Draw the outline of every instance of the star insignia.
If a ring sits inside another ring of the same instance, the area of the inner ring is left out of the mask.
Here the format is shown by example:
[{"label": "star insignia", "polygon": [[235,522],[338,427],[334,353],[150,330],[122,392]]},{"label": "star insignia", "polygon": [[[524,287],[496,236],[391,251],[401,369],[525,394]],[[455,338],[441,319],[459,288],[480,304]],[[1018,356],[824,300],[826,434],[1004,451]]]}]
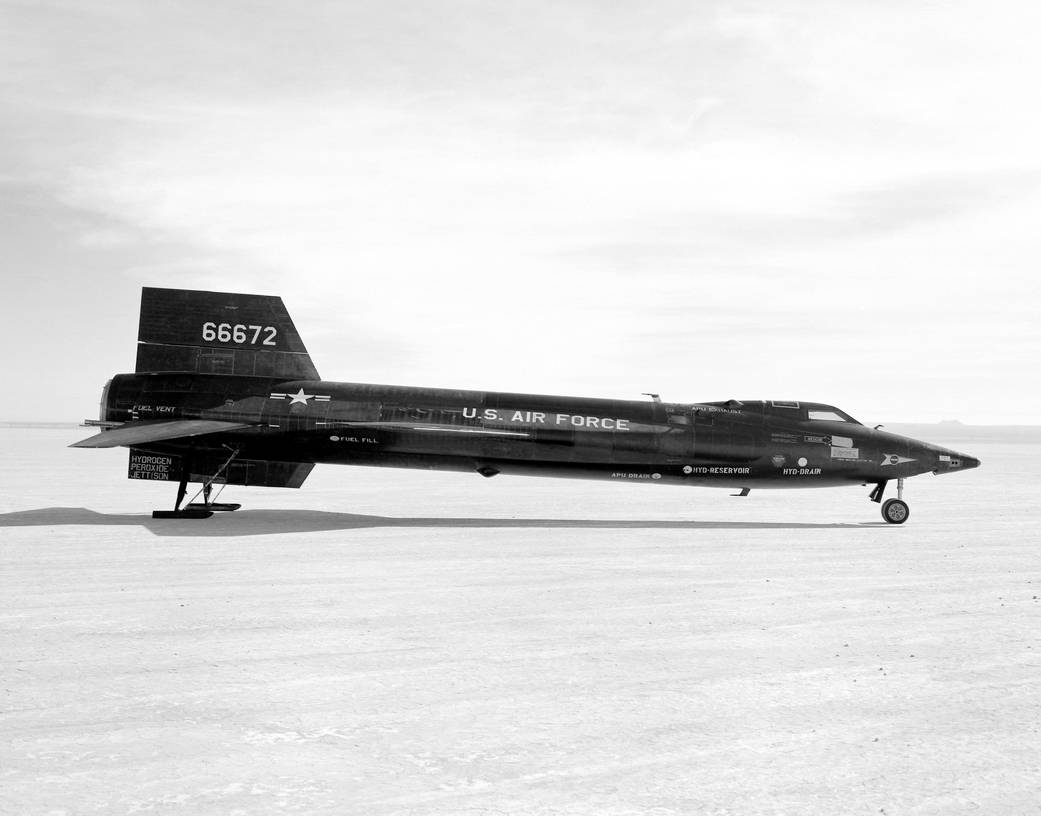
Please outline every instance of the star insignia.
[{"label": "star insignia", "polygon": [[290,400],[290,405],[297,404],[302,404],[306,406],[308,404],[308,400],[312,399],[314,395],[307,395],[302,387],[300,390],[295,394],[289,394]]}]

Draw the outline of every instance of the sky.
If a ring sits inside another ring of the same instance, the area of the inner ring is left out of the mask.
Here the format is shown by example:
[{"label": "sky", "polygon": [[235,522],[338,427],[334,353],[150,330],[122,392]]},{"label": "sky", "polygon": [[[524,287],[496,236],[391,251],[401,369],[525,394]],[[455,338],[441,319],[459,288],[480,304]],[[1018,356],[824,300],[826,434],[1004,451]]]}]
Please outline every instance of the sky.
[{"label": "sky", "polygon": [[76,421],[94,415],[106,379],[133,368],[141,286],[281,294],[324,379],[637,399],[646,391],[680,402],[738,399],[797,399],[835,404],[866,423],[953,420],[977,424],[1041,424],[1041,107],[1037,103],[1041,5],[1025,2],[588,2],[169,2],[0,0],[0,314],[8,339],[0,420]]}]

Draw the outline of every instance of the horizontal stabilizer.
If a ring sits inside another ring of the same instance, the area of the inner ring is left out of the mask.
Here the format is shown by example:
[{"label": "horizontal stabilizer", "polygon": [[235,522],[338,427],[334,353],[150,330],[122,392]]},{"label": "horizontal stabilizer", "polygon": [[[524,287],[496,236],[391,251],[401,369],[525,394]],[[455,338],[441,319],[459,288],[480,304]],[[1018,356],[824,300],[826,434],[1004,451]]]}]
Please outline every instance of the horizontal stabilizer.
[{"label": "horizontal stabilizer", "polygon": [[172,420],[170,421],[142,422],[128,423],[118,428],[103,431],[96,435],[70,445],[70,447],[89,448],[106,448],[144,444],[161,441],[239,430],[254,426],[248,423],[232,422],[217,420]]}]

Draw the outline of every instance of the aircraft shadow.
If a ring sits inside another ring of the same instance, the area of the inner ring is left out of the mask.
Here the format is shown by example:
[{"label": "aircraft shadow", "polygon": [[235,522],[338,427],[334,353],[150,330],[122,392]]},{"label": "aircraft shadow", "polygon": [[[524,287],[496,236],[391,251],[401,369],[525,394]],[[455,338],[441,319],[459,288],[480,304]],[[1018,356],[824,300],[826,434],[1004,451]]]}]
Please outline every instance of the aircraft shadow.
[{"label": "aircraft shadow", "polygon": [[145,528],[157,536],[231,537],[381,528],[584,529],[643,529],[690,530],[853,529],[889,526],[881,522],[863,523],[825,523],[615,519],[482,518],[436,517],[392,517],[322,511],[257,509],[215,514],[211,519],[197,520],[173,519],[155,520],[148,514],[104,514],[84,508],[55,507],[0,514],[0,527],[93,526],[129,526]]}]

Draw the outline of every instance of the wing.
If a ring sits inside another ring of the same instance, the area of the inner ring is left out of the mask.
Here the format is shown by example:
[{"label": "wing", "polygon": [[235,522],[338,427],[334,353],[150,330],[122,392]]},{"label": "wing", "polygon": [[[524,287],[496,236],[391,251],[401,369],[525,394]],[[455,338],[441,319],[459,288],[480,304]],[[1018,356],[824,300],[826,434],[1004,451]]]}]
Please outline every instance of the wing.
[{"label": "wing", "polygon": [[159,441],[183,438],[237,430],[254,427],[251,423],[232,422],[217,420],[172,420],[165,421],[129,423],[120,427],[102,431],[96,435],[74,443],[69,447],[90,448],[105,448],[136,445]]}]

